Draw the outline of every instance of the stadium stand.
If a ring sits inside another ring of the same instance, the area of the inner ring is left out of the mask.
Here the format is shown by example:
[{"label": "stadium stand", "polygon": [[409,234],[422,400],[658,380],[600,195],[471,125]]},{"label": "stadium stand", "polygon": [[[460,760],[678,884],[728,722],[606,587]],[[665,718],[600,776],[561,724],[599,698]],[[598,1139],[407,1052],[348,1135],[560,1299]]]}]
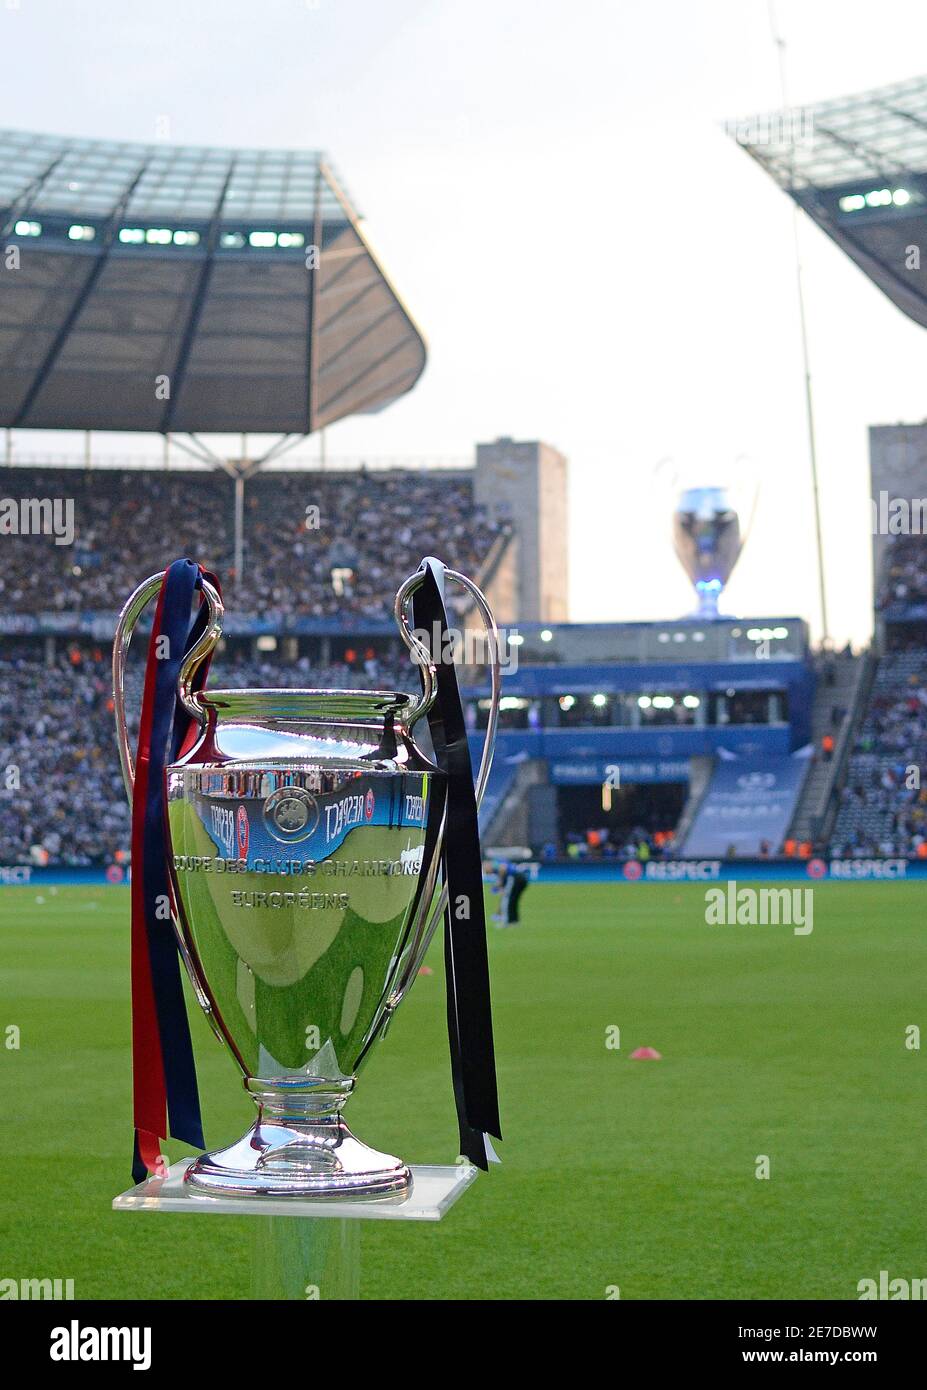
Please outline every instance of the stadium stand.
[{"label": "stadium stand", "polygon": [[[7,786],[0,785],[0,862],[80,866],[122,859],[128,856],[130,833],[129,813],[115,751],[109,653],[105,649],[69,644],[51,667],[36,659],[26,643],[18,643],[16,653],[0,662],[0,769],[16,769]],[[415,689],[416,676],[411,664],[390,669],[375,660],[356,670],[337,662],[321,668],[302,658],[293,663],[228,659],[215,662],[209,683],[218,687],[302,687]],[[134,663],[127,679],[127,706],[136,711],[141,700],[141,665]],[[41,704],[37,708],[35,693],[42,690]]]},{"label": "stadium stand", "polygon": [[927,655],[922,648],[916,651],[891,652],[881,657],[868,704],[864,712],[849,759],[846,781],[841,791],[832,840],[832,852],[839,857],[888,856],[927,857],[927,788],[918,787],[919,775],[911,776],[909,769],[920,770],[927,758]]},{"label": "stadium stand", "polygon": [[[474,501],[472,480],[463,474],[411,471],[358,471],[333,474],[314,472],[260,474],[245,488],[244,579],[233,588],[237,615],[386,618],[391,613],[393,589],[426,552],[438,551],[451,567],[476,574],[496,537],[509,529],[506,522],[492,522]],[[117,611],[139,580],[179,554],[193,555],[233,585],[233,485],[222,473],[99,469],[35,470],[17,467],[0,470],[0,495],[7,497],[58,497],[74,499],[75,545],[50,546],[45,536],[5,537],[0,609],[9,613],[82,610]],[[305,509],[318,506],[318,525]]]},{"label": "stadium stand", "polygon": [[[268,624],[230,639],[213,666],[213,685],[414,688],[416,677],[397,640],[382,635],[389,620],[393,587],[423,551],[439,550],[453,566],[478,575],[490,550],[511,532],[507,520],[492,522],[474,502],[472,480],[464,471],[370,470],[257,474],[245,485],[244,578],[234,576],[234,502],[231,478],[205,470],[0,469],[0,496],[72,496],[77,524],[74,545],[57,546],[46,537],[5,536],[0,593],[0,774],[0,862],[78,866],[126,858],[130,823],[115,755],[107,642],[116,611],[139,579],[182,551],[200,556],[224,576],[230,613]],[[892,538],[876,592],[876,611],[889,615],[883,651],[857,717],[843,691],[818,672],[818,703],[840,736],[832,765],[827,754],[818,772],[833,770],[837,785],[828,810],[829,841],[813,847],[838,857],[927,857],[927,792],[911,772],[927,762],[927,649],[923,618],[913,611],[927,601],[927,542],[920,536]],[[683,839],[662,807],[648,821],[637,808],[625,826],[574,823],[568,836],[540,838],[535,849],[546,858],[617,859],[678,856]],[[539,749],[501,746],[483,815],[484,827],[511,801],[518,758],[539,756]],[[275,652],[263,652],[257,633],[295,616],[315,622],[330,636],[290,635]],[[94,615],[93,628],[69,626],[71,613]],[[31,637],[17,631],[17,622],[42,616]],[[307,525],[308,506],[319,507],[319,529]],[[543,736],[529,729],[507,735],[523,741]],[[839,672],[855,663],[828,656]],[[585,746],[594,735],[580,728],[575,735]],[[523,679],[537,681],[529,660]],[[129,701],[139,700],[136,675]],[[553,744],[541,756],[559,757]]]},{"label": "stadium stand", "polygon": [[927,602],[927,548],[921,535],[896,536],[887,552],[883,574],[876,597],[876,610],[882,612],[896,605],[909,605]]},{"label": "stadium stand", "polygon": [[[437,552],[452,568],[476,574],[502,525],[490,522],[474,501],[470,477],[419,473],[374,473],[361,471],[334,477],[302,473],[257,476],[249,485],[246,506],[247,561],[240,603],[243,610],[286,614],[297,611],[317,617],[339,617],[349,613],[369,618],[390,616],[395,586],[425,553]],[[306,532],[306,505],[319,506],[320,529]],[[332,583],[332,571],[348,570],[336,593]]]},{"label": "stadium stand", "polygon": [[74,651],[49,668],[34,660],[22,657],[0,661],[0,764],[4,773],[0,798],[0,842],[2,862],[79,865],[111,859],[128,847],[128,813],[112,739],[112,709],[107,666],[102,652],[86,657]]},{"label": "stadium stand", "polygon": [[[414,471],[268,474],[252,478],[245,489],[244,578],[238,583],[232,567],[234,502],[231,479],[210,471],[36,469],[16,467],[0,470],[0,496],[74,498],[75,544],[57,546],[45,536],[5,536],[0,585],[0,613],[9,624],[0,644],[0,770],[16,769],[0,786],[0,862],[80,866],[126,856],[129,843],[129,818],[115,751],[107,645],[71,637],[65,622],[60,636],[28,638],[15,634],[18,616],[99,614],[98,628],[112,631],[116,613],[137,583],[176,555],[190,553],[223,576],[230,615],[274,621],[290,618],[390,621],[394,589],[425,552],[436,551],[453,567],[477,575],[492,545],[509,531],[508,523],[492,523],[474,502],[471,478],[463,474]],[[332,638],[330,655],[257,656],[251,641],[232,642],[213,665],[212,685],[415,689],[417,678],[398,641],[379,641],[375,650],[358,641],[351,661],[337,659],[349,644]],[[141,699],[137,675],[128,692],[130,708]],[[318,526],[306,527],[309,505],[319,507]]]},{"label": "stadium stand", "polygon": [[927,538],[921,535],[892,536],[883,556],[875,601],[876,613],[896,619],[884,625],[883,647],[866,704],[859,718],[836,800],[836,813],[830,839],[831,853],[838,857],[886,856],[927,859],[927,787],[921,788],[921,771],[927,759],[927,636],[920,606],[927,600]]}]

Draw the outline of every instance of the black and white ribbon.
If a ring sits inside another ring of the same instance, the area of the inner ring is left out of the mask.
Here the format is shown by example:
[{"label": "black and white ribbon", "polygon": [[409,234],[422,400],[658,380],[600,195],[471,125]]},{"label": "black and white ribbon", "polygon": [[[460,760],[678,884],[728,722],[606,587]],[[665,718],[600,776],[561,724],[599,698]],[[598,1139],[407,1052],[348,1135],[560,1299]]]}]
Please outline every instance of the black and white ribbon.
[{"label": "black and white ribbon", "polygon": [[446,823],[442,849],[442,871],[448,896],[445,914],[445,954],[448,1030],[453,1084],[460,1134],[460,1152],[483,1170],[496,1159],[488,1135],[501,1138],[494,1051],[482,869],[475,790],[466,726],[454,662],[441,657],[453,648],[446,641],[448,621],[444,595],[444,565],[430,557],[422,561],[423,580],[412,596],[413,624],[419,634],[426,633],[437,675],[437,695],[428,716],[436,762],[447,779]]}]

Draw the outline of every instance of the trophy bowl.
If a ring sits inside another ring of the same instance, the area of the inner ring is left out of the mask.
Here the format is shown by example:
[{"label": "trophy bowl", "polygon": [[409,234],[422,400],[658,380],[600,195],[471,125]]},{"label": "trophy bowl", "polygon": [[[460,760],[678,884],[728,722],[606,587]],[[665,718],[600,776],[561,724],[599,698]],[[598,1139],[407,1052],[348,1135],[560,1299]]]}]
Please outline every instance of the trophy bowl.
[{"label": "trophy bowl", "polygon": [[698,617],[717,618],[719,598],[738,560],[743,544],[740,519],[729,490],[723,487],[699,487],[684,489],[679,496],[673,518],[673,538],[677,556],[695,588],[698,599]]},{"label": "trophy bowl", "polygon": [[[200,727],[194,743],[166,767],[164,793],[173,921],[182,957],[211,1027],[233,1056],[258,1110],[254,1125],[236,1144],[200,1156],[187,1171],[185,1183],[202,1194],[402,1199],[411,1187],[410,1169],[399,1159],[355,1139],[340,1113],[360,1069],[418,972],[445,901],[437,892],[448,778],[415,744],[410,729],[434,701],[434,667],[404,619],[399,629],[423,670],[421,695],[353,690],[240,689],[194,690],[192,677],[219,640],[223,604],[214,588],[203,585],[210,611],[208,627],[180,670],[179,696]],[[129,783],[133,774],[122,705],[124,662],[132,627],[161,578],[154,575],[127,603],[117,634],[114,667],[120,752]],[[480,789],[488,774],[493,730],[489,730],[480,773]],[[397,617],[414,585],[414,575],[397,597]],[[468,580],[447,571],[479,596],[481,613],[486,602]]]}]

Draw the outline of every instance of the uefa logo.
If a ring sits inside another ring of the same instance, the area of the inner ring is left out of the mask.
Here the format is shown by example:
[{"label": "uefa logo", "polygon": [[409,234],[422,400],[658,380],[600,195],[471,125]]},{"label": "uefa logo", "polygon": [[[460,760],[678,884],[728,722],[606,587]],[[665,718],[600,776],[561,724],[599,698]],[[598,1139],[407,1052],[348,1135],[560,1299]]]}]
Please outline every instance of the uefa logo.
[{"label": "uefa logo", "polygon": [[372,789],[368,789],[365,799],[364,808],[365,817],[368,822],[372,820],[375,807],[375,801],[374,794]]},{"label": "uefa logo", "polygon": [[299,787],[285,787],[279,789],[266,799],[263,806],[263,820],[268,831],[277,840],[283,843],[292,843],[306,839],[314,832],[319,820],[319,810],[315,799],[310,793]]},{"label": "uefa logo", "polygon": [[743,790],[757,791],[762,790],[768,790],[774,787],[776,783],[775,774],[767,772],[751,772],[737,777],[737,785]]},{"label": "uefa logo", "polygon": [[239,806],[236,819],[237,843],[240,857],[247,857],[250,835],[249,821],[246,808],[243,804]]},{"label": "uefa logo", "polygon": [[807,875],[812,878],[819,879],[825,877],[827,872],[827,864],[822,858],[813,858],[808,861],[806,868]]},{"label": "uefa logo", "polygon": [[630,860],[624,865],[623,872],[625,879],[632,881],[638,881],[642,876],[644,871],[641,863],[636,860]]}]

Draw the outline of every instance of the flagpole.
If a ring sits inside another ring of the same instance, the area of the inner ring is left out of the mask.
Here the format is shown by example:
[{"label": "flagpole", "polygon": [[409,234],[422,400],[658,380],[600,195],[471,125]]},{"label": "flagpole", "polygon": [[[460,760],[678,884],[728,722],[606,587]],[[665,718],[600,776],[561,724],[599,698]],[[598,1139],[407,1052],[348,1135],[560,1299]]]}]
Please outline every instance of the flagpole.
[{"label": "flagpole", "polygon": [[[799,232],[799,207],[792,199],[793,243],[803,365],[805,402],[814,510],[820,613],[822,629],[822,644],[826,644],[829,638],[829,626],[824,562],[814,409],[803,284],[803,273]],[[774,0],[768,0],[768,11],[772,38],[777,54],[782,110],[788,109],[788,98],[785,59],[786,45],[778,30]]]}]

